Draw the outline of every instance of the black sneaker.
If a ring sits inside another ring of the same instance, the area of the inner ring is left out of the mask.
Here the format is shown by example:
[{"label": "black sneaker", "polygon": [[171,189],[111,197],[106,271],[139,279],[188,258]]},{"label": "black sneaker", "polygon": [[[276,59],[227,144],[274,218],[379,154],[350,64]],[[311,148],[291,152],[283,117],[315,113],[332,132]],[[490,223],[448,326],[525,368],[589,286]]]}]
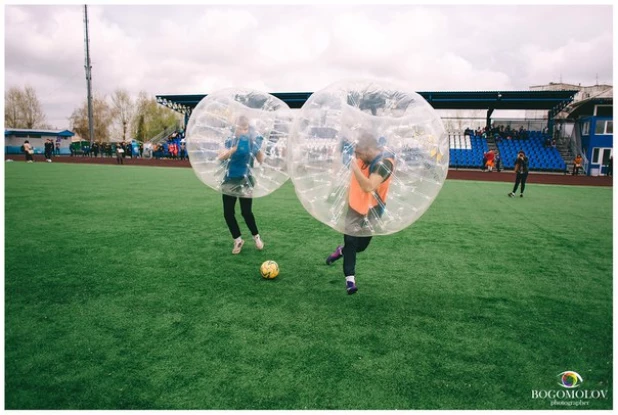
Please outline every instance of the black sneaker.
[{"label": "black sneaker", "polygon": [[343,249],[343,245],[339,245],[333,253],[327,257],[326,262],[327,265],[331,265],[334,262],[339,259],[343,256],[342,249]]},{"label": "black sneaker", "polygon": [[507,194],[509,195],[507,196],[511,197],[515,197],[515,194],[512,192],[511,192]]},{"label": "black sneaker", "polygon": [[522,199],[524,197],[523,193],[521,193],[520,196]]},{"label": "black sneaker", "polygon": [[346,282],[346,287],[347,293],[351,295],[352,294],[356,293],[358,289],[357,288],[355,282],[349,281]]}]

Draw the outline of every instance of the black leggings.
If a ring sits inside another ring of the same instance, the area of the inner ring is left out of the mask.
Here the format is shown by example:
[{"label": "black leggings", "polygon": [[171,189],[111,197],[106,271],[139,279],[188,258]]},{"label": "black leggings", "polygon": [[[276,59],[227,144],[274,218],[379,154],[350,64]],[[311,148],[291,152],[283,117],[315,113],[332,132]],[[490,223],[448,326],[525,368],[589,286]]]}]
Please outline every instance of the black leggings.
[{"label": "black leggings", "polygon": [[524,191],[526,182],[528,175],[527,171],[526,173],[516,173],[516,181],[513,189],[513,193],[516,193],[518,187],[521,181],[521,192],[523,195]]},{"label": "black leggings", "polygon": [[344,276],[351,276],[355,275],[356,254],[365,250],[368,246],[372,238],[371,236],[365,237],[352,236],[344,234],[344,246],[342,250],[343,256],[343,266]]},{"label": "black leggings", "polygon": [[224,217],[231,234],[234,239],[235,239],[241,236],[241,232],[235,216],[235,207],[237,198],[240,201],[241,213],[250,231],[253,236],[259,234],[258,230],[252,210],[252,198],[241,198],[224,194],[223,195],[223,203]]}]

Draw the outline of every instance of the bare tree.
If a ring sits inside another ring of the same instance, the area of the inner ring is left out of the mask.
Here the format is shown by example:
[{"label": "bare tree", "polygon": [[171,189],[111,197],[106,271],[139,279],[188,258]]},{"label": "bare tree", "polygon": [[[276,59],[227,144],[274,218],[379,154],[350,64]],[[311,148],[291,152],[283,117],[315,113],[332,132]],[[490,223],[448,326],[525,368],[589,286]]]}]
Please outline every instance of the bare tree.
[{"label": "bare tree", "polygon": [[21,99],[22,93],[20,89],[16,87],[12,87],[5,92],[5,126],[9,128],[21,128],[20,119],[21,117],[19,107],[19,103]]},{"label": "bare tree", "polygon": [[38,127],[45,123],[45,115],[42,110],[41,105],[39,101],[34,88],[30,86],[26,86],[24,92],[24,98],[22,102],[22,113],[24,117],[26,128],[31,129]]},{"label": "bare tree", "polygon": [[149,98],[146,92],[141,91],[137,99],[136,110],[133,121],[133,135],[140,140],[147,140],[153,137],[167,128],[179,122],[181,115],[169,109],[158,104],[154,98]]},{"label": "bare tree", "polygon": [[5,126],[12,128],[23,128],[27,129],[44,128],[49,127],[46,123],[46,117],[43,111],[35,90],[32,86],[27,86],[22,89],[15,87],[10,88],[5,94]]},{"label": "bare tree", "polygon": [[136,109],[136,105],[128,91],[121,89],[117,89],[112,96],[112,111],[114,119],[121,127],[123,140],[126,140],[127,132],[131,130],[131,125]]},{"label": "bare tree", "polygon": [[[105,99],[98,96],[94,96],[92,101],[93,107],[93,118],[95,137],[95,141],[109,141],[110,135],[109,128],[113,118],[113,113],[112,108]],[[88,111],[88,103],[86,98],[81,106],[75,109],[69,118],[72,130],[85,139],[89,136]]]}]

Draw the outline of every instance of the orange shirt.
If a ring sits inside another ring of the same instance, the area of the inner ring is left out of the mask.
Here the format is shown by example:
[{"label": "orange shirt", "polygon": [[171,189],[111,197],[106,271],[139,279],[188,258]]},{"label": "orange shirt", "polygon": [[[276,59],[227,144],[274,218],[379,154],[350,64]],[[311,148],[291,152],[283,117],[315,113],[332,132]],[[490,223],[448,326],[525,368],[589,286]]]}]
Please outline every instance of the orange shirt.
[{"label": "orange shirt", "polygon": [[[352,209],[360,214],[365,215],[369,212],[370,209],[376,207],[381,201],[383,204],[386,199],[391,180],[392,180],[392,173],[387,179],[382,182],[376,191],[372,192],[366,192],[361,188],[360,184],[353,173],[352,175],[349,192],[349,204]],[[370,165],[367,164],[360,160],[356,160],[357,163],[363,175],[366,177],[370,177]],[[382,160],[388,160],[394,165],[393,159],[385,158]],[[376,197],[376,193],[379,198]]]}]

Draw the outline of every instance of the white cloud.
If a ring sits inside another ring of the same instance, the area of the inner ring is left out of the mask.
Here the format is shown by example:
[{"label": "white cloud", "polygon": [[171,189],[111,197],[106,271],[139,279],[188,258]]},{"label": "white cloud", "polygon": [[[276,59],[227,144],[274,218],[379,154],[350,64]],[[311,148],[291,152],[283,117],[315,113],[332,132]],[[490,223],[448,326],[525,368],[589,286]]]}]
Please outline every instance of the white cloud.
[{"label": "white cloud", "polygon": [[[598,74],[600,82],[612,82],[613,50],[611,6],[379,6],[375,5],[337,6],[136,6],[98,5],[89,7],[94,89],[99,93],[109,95],[117,88],[126,88],[135,95],[142,89],[152,96],[160,93],[176,94],[206,93],[226,87],[242,86],[271,92],[315,91],[344,78],[370,77],[406,82],[417,90],[470,90],[521,89],[560,80],[591,85]],[[50,123],[62,128],[68,127],[67,118],[86,96],[84,66],[83,7],[76,6],[5,6],[5,83],[6,87],[30,84],[38,90]]]}]

